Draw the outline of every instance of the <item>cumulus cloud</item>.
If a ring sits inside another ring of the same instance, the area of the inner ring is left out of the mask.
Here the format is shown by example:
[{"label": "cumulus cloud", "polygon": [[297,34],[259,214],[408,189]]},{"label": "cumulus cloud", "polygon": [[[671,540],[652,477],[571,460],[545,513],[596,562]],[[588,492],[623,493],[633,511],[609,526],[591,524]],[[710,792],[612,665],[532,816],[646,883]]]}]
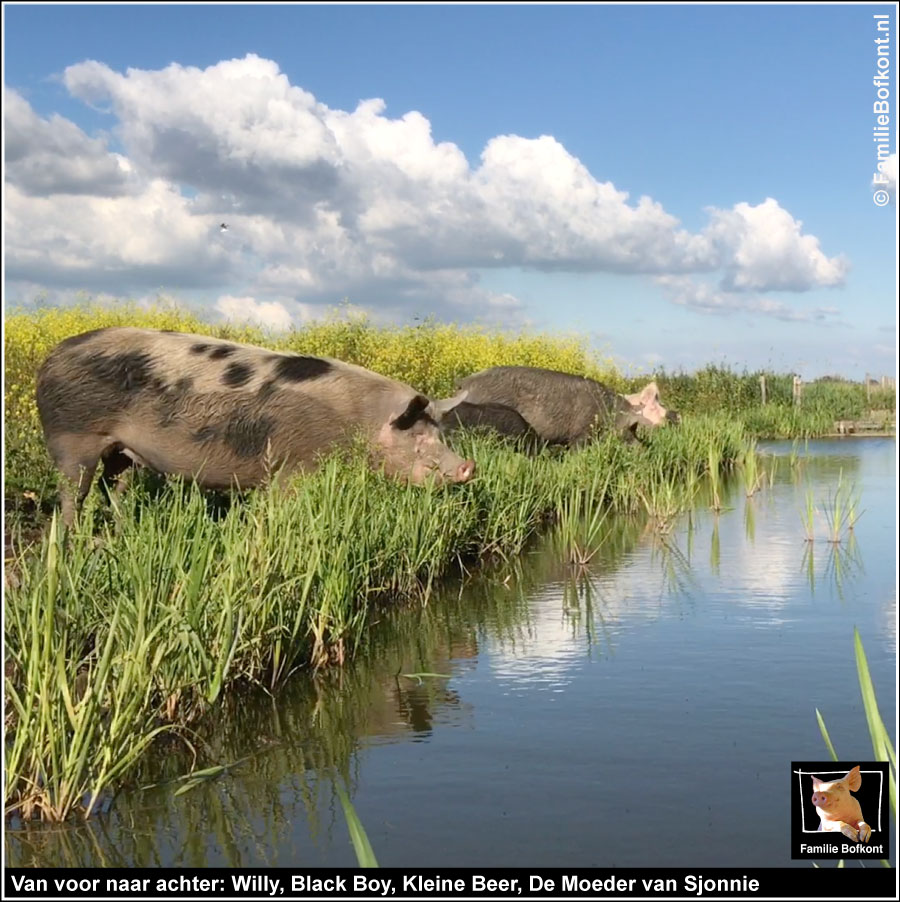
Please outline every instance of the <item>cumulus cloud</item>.
[{"label": "cumulus cloud", "polygon": [[672,303],[689,309],[695,312],[712,315],[727,315],[743,313],[775,318],[787,322],[822,322],[836,317],[840,311],[834,307],[821,307],[796,309],[779,300],[742,293],[729,293],[705,282],[697,281],[689,277],[675,276],[661,276],[656,280]]},{"label": "cumulus cloud", "polygon": [[5,140],[4,147],[7,179],[24,193],[41,196],[53,194],[83,194],[103,196],[117,196],[132,190],[134,179],[131,166],[125,157],[109,152],[103,140],[90,138],[72,122],[58,115],[43,119],[36,115],[26,100],[14,90],[4,88]]},{"label": "cumulus cloud", "polygon": [[259,302],[251,297],[236,297],[228,295],[220,296],[215,305],[216,310],[228,320],[233,322],[254,324],[277,331],[288,331],[294,323],[294,318],[283,303],[275,302]]},{"label": "cumulus cloud", "polygon": [[129,289],[142,285],[177,285],[190,287],[215,284],[232,269],[225,248],[211,240],[208,224],[191,213],[190,204],[172,184],[154,178],[138,194],[115,197],[62,194],[45,197],[29,196],[15,184],[7,184],[5,215],[6,243],[6,275],[11,279],[61,286],[102,290]]},{"label": "cumulus cloud", "polygon": [[740,202],[731,210],[710,209],[711,223],[704,233],[719,252],[719,263],[725,271],[721,287],[734,291],[754,290],[758,291],[777,290],[803,291],[814,287],[834,286],[844,281],[848,266],[844,258],[826,258],[814,236],[802,234],[802,223],[796,220],[771,197],[756,206]]},{"label": "cumulus cloud", "polygon": [[[840,284],[848,268],[842,258],[825,256],[817,239],[774,200],[709,211],[709,227],[693,234],[653,199],[629,194],[597,178],[554,137],[495,136],[473,166],[455,143],[434,141],[429,121],[415,110],[393,119],[380,99],[363,100],[351,111],[331,109],[288,80],[274,62],[250,55],[200,69],[173,64],[161,70],[117,72],[100,62],[86,61],[65,69],[64,84],[75,98],[110,113],[125,155],[110,154],[104,139],[90,137],[62,117],[39,118],[18,94],[8,112],[7,265],[12,278],[98,289],[120,280],[123,287],[216,285],[222,295],[280,304],[286,299],[317,306],[349,297],[382,311],[518,317],[524,306],[515,297],[482,290],[478,272],[495,267],[680,276],[703,274],[718,278],[720,295],[806,289]],[[720,308],[764,312],[762,302],[733,301]],[[47,156],[41,167],[26,162],[40,152]]]}]

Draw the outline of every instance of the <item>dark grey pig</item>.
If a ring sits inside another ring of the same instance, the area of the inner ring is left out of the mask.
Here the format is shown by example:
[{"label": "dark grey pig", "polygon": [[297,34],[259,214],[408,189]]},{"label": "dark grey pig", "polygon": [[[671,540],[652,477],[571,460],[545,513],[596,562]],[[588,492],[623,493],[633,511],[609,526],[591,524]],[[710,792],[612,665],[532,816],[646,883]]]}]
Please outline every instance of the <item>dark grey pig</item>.
[{"label": "dark grey pig", "polygon": [[595,431],[614,429],[627,439],[632,439],[637,425],[656,426],[666,421],[678,423],[679,415],[660,406],[657,384],[651,381],[639,394],[621,395],[601,383],[591,379],[539,368],[519,366],[500,366],[479,372],[460,380],[459,386],[466,391],[466,402],[474,405],[499,404],[516,411],[544,441],[554,444],[573,445],[584,443]]},{"label": "dark grey pig", "polygon": [[[115,477],[134,461],[162,473],[192,477],[206,488],[253,487],[282,466],[284,472],[316,466],[318,456],[362,433],[371,445],[373,462],[392,476],[420,484],[430,475],[438,481],[464,482],[473,477],[475,462],[461,459],[441,442],[439,420],[465,396],[433,402],[410,387],[360,367],[332,359],[293,355],[198,335],[133,328],[107,328],[71,337],[56,346],[40,369],[37,380],[37,404],[50,455],[64,475],[77,484],[78,501],[86,495],[98,463],[103,460],[105,480]],[[70,491],[63,489],[63,517],[70,524],[76,507]]]},{"label": "dark grey pig", "polygon": [[441,430],[444,435],[449,434],[461,427],[472,429],[487,429],[517,439],[528,450],[537,450],[543,443],[540,437],[517,411],[505,405],[496,403],[474,404],[467,401],[462,401],[448,413],[442,421]]}]

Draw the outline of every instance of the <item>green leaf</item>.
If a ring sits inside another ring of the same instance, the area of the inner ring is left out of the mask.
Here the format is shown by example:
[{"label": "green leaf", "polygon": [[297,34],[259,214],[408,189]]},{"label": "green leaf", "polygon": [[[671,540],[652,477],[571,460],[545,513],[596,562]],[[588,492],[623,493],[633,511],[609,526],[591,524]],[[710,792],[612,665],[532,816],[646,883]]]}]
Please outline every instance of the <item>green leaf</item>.
[{"label": "green leaf", "polygon": [[336,780],[334,785],[343,809],[350,836],[357,858],[360,867],[375,867],[379,866],[365,831],[345,790]]},{"label": "green leaf", "polygon": [[820,730],[832,760],[837,761],[838,757],[836,752],[832,744],[823,719],[821,714],[817,708],[815,710]]}]

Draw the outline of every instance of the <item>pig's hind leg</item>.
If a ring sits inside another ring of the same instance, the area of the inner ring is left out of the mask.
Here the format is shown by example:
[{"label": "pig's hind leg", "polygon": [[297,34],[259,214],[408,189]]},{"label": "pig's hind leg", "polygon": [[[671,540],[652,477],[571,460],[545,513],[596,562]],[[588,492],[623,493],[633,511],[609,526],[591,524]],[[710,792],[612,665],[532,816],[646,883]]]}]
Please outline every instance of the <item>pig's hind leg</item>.
[{"label": "pig's hind leg", "polygon": [[72,526],[78,509],[88,492],[98,464],[103,453],[109,442],[107,438],[94,435],[80,435],[66,434],[48,442],[48,447],[52,458],[64,477],[60,487],[60,493],[63,523],[67,526]]}]

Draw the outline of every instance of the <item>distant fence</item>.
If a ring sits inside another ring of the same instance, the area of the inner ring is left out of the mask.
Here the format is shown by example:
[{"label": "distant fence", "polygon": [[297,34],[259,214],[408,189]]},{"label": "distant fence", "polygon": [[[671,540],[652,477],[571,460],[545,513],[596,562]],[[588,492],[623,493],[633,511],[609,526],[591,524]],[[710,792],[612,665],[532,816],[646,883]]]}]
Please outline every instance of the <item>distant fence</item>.
[{"label": "distant fence", "polygon": [[873,388],[885,392],[889,391],[896,392],[896,378],[882,375],[880,379],[871,379],[867,372],[865,380],[867,401],[870,401]]},{"label": "distant fence", "polygon": [[[865,377],[866,401],[870,404],[873,392],[879,391],[885,393],[891,392],[896,394],[896,377],[883,375],[877,378],[873,378],[867,373]],[[801,405],[804,391],[804,385],[813,385],[817,383],[804,383],[800,375],[793,375],[792,380],[792,401],[795,406]],[[768,396],[766,375],[759,375],[761,401],[762,405],[766,405]]]}]

